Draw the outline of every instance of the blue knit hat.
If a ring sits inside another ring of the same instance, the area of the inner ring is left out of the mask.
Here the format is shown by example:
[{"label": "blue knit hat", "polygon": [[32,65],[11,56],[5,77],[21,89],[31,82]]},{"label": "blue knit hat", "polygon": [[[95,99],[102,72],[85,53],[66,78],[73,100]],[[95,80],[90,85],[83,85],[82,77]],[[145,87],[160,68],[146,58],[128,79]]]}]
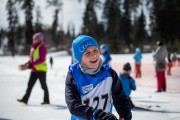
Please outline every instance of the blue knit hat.
[{"label": "blue knit hat", "polygon": [[76,61],[80,63],[83,55],[84,53],[89,47],[94,46],[98,48],[98,44],[97,44],[96,40],[89,36],[85,35],[81,35],[79,36],[75,39],[73,41],[72,46],[72,50],[73,56],[76,60]]},{"label": "blue knit hat", "polygon": [[108,47],[106,44],[102,44],[100,47],[100,48],[106,50],[104,51],[108,51],[109,48]]}]

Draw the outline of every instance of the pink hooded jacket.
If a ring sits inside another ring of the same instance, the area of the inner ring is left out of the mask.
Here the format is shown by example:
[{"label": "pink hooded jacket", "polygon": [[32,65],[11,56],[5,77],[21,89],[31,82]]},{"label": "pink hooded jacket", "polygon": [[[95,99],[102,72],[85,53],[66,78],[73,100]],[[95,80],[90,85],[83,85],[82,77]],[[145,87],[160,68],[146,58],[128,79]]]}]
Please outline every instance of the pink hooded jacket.
[{"label": "pink hooded jacket", "polygon": [[[31,70],[32,68],[32,72],[41,72],[37,70],[36,70],[34,66],[38,64],[43,63],[46,59],[46,57],[47,51],[45,42],[41,41],[41,42],[36,43],[32,45],[30,52],[30,60],[28,62],[30,65]],[[41,43],[41,47],[39,49],[39,59],[35,61],[33,61],[33,55],[35,50]]]}]

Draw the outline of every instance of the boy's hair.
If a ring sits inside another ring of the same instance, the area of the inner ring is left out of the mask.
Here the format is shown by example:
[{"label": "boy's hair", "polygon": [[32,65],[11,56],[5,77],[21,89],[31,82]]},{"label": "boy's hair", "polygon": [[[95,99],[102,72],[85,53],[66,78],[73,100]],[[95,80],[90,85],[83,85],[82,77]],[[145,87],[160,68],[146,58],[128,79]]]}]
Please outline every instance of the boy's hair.
[{"label": "boy's hair", "polygon": [[89,47],[94,46],[98,48],[98,44],[97,44],[96,40],[89,36],[85,35],[81,35],[79,36],[75,39],[73,41],[72,46],[72,50],[73,56],[78,63],[80,63],[83,55],[84,53]]},{"label": "boy's hair", "polygon": [[125,65],[124,63],[123,70],[128,71],[132,70],[131,69],[131,67],[130,63],[126,63]]}]

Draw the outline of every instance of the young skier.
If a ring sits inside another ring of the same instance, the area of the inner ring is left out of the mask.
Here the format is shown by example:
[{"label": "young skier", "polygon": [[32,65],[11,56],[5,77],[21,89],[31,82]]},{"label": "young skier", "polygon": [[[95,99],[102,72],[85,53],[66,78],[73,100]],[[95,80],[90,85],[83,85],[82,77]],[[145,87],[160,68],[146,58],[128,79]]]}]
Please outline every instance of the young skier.
[{"label": "young skier", "polygon": [[131,69],[131,65],[128,63],[126,63],[125,65],[124,63],[123,70],[120,74],[119,76],[119,80],[121,81],[123,87],[124,93],[125,91],[126,96],[128,96],[131,102],[132,108],[135,107],[131,100],[129,96],[130,96],[131,92],[131,90],[136,90],[136,86],[135,81],[130,75]]},{"label": "young skier", "polygon": [[135,61],[135,77],[137,78],[141,78],[141,62],[142,56],[141,49],[140,48],[136,48],[135,52],[133,57]]},{"label": "young skier", "polygon": [[109,49],[107,45],[106,44],[102,44],[100,47],[101,57],[103,64],[103,65],[108,64],[110,64],[111,59],[112,59],[109,53]]},{"label": "young skier", "polygon": [[77,63],[69,66],[69,70],[67,74],[66,80],[65,93],[65,97],[66,103],[72,116],[71,115],[71,120],[118,120],[110,111],[112,105],[112,101],[116,110],[119,115],[119,120],[131,120],[132,115],[131,112],[131,106],[130,102],[128,98],[125,94],[123,90],[122,85],[118,78],[118,76],[114,70],[107,65],[102,66],[102,61],[100,58],[100,54],[96,40],[89,36],[81,35],[74,40],[72,44],[72,49],[74,58],[76,59]]}]

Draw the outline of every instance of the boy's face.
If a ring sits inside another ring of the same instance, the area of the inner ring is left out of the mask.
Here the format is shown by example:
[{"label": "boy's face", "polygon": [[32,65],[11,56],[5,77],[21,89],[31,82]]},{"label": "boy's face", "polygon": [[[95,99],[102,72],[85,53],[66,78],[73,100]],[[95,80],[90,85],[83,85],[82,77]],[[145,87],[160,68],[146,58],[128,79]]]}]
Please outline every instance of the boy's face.
[{"label": "boy's face", "polygon": [[100,55],[99,51],[97,47],[91,46],[93,47],[89,47],[84,53],[82,57],[82,62],[90,68],[97,68],[99,64],[100,60]]}]

